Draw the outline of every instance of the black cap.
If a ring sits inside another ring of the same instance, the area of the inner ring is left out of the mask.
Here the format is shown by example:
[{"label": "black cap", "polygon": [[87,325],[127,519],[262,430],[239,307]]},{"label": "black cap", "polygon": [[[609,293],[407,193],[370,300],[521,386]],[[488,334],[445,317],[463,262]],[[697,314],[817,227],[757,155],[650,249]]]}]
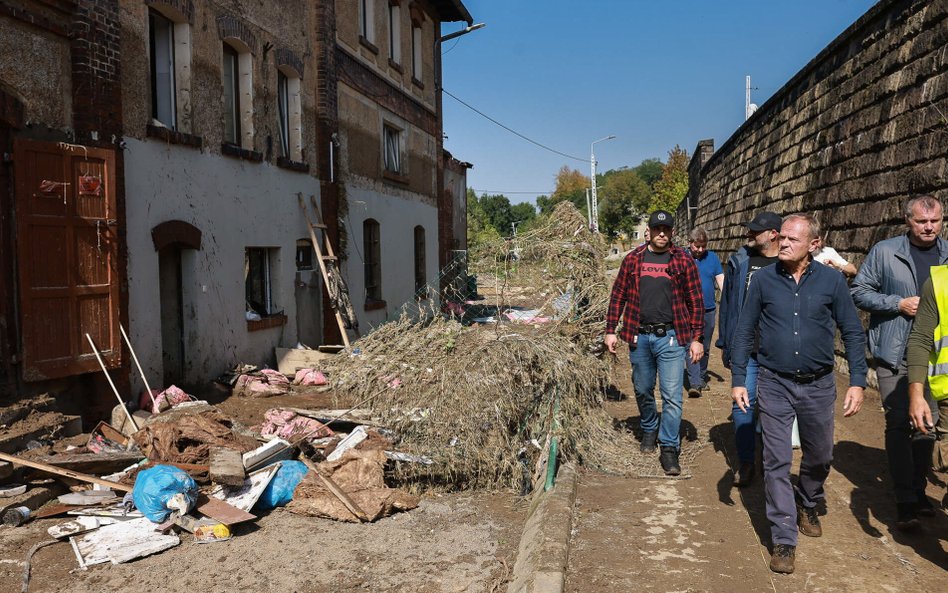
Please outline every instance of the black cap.
[{"label": "black cap", "polygon": [[674,229],[674,218],[669,212],[662,210],[658,210],[650,214],[648,222],[649,227],[667,226]]},{"label": "black cap", "polygon": [[749,222],[744,225],[752,231],[759,232],[766,230],[777,230],[779,231],[782,225],[782,218],[773,212],[765,211],[759,213]]}]

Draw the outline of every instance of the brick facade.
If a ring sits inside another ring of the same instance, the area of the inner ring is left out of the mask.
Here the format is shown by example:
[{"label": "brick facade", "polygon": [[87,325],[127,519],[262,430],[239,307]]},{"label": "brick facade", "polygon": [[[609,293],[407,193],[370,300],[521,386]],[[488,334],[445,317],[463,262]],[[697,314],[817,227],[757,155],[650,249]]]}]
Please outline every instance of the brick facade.
[{"label": "brick facade", "polygon": [[244,43],[250,50],[251,54],[257,54],[257,41],[256,37],[249,26],[236,17],[229,15],[222,15],[217,18],[217,22],[218,32],[221,39],[237,39]]}]

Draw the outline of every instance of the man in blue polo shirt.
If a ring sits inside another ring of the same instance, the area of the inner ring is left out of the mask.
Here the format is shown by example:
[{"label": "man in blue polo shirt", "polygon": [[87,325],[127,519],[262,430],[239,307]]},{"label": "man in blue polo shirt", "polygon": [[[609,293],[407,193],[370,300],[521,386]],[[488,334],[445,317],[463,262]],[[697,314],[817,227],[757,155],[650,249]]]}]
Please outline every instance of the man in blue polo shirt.
[{"label": "man in blue polo shirt", "polygon": [[[732,345],[732,399],[743,411],[750,405],[745,382],[748,362],[758,334],[758,407],[762,429],[766,514],[771,526],[772,550],[771,571],[793,573],[798,532],[814,538],[823,534],[815,506],[825,498],[824,485],[833,459],[834,404],[837,397],[834,373],[836,332],[839,328],[849,366],[850,382],[842,408],[846,417],[856,414],[862,405],[866,380],[865,335],[843,275],[811,259],[820,237],[819,223],[811,216],[798,214],[785,217],[780,231],[778,262],[754,273]],[[793,457],[790,436],[795,415],[798,420],[802,449],[798,484],[791,485],[790,474]]]},{"label": "man in blue polo shirt", "polygon": [[[715,252],[707,249],[708,235],[704,227],[696,227],[689,234],[689,253],[694,257],[699,273],[702,288],[704,308],[704,344],[710,344],[715,325],[716,304],[715,299],[715,287],[719,290],[723,289],[724,274],[719,258]],[[702,391],[708,390],[708,377],[707,373],[710,348],[705,348],[704,355],[697,363],[687,362],[686,380],[689,397],[700,397]]]}]

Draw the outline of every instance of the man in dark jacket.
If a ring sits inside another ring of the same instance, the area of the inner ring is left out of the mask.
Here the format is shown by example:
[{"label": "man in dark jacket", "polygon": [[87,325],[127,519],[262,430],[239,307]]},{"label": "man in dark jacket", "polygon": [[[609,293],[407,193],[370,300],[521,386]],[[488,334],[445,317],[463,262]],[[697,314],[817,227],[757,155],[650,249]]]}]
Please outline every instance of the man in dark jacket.
[{"label": "man in dark jacket", "polygon": [[[613,286],[606,321],[605,346],[614,354],[619,336],[629,343],[635,393],[643,436],[641,446],[642,452],[654,452],[657,443],[661,446],[660,461],[666,475],[678,475],[682,472],[679,463],[683,378],[686,358],[695,363],[703,356],[704,305],[700,277],[693,257],[671,243],[674,221],[670,213],[660,210],[649,216],[649,241],[626,256]],[[662,400],[661,420],[657,415],[654,391],[657,374]],[[621,334],[616,333],[621,318],[622,324]]]},{"label": "man in dark jacket", "polygon": [[[731,346],[752,276],[759,270],[776,262],[779,249],[778,236],[782,221],[780,216],[772,212],[765,211],[757,214],[746,226],[747,244],[732,255],[728,260],[720,303],[718,347],[722,349],[722,360],[729,369]],[[746,410],[740,408],[735,403],[732,407],[732,417],[734,422],[736,445],[740,465],[735,474],[734,484],[739,487],[745,487],[753,481],[755,462],[755,415],[757,396],[757,368],[756,347],[748,360],[746,383],[750,403]]]}]

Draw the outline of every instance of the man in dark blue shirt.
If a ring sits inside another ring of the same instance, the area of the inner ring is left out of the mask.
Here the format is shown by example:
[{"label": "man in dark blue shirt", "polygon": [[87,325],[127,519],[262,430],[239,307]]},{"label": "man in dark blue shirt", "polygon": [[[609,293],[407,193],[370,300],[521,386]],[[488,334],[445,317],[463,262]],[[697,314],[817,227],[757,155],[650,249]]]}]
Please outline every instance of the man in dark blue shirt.
[{"label": "man in dark blue shirt", "polygon": [[[749,404],[745,381],[747,362],[758,331],[758,406],[763,436],[763,461],[767,517],[770,522],[773,549],[770,567],[773,572],[793,573],[798,530],[807,536],[820,537],[822,530],[814,507],[825,498],[823,485],[829,473],[833,450],[834,404],[837,396],[834,373],[834,342],[837,327],[841,331],[850,373],[850,385],[844,400],[844,416],[858,413],[863,401],[867,370],[864,333],[843,275],[811,259],[820,237],[819,224],[811,215],[796,215],[785,217],[780,233],[778,263],[757,271],[751,282],[732,346],[732,398],[743,411]],[[794,416],[798,419],[802,448],[799,480],[795,489],[789,481],[792,458],[791,433]]]}]

